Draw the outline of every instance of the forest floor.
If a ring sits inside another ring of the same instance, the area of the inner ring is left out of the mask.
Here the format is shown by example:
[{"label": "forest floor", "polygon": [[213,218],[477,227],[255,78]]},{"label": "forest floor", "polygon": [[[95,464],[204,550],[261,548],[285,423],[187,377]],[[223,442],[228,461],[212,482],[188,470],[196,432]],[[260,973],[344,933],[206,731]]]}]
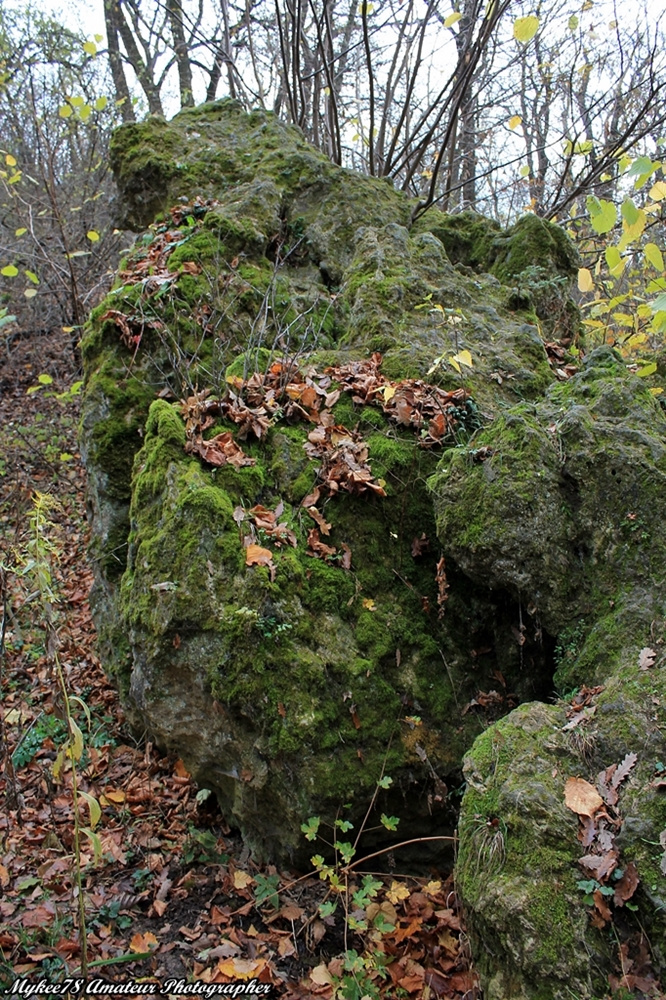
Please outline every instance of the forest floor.
[{"label": "forest floor", "polygon": [[[77,449],[78,397],[56,398],[78,379],[67,335],[5,342],[0,379],[0,418],[4,441],[0,454],[0,572],[3,648],[0,654],[0,793],[5,808],[0,809],[0,988],[10,989],[19,977],[56,984],[83,975],[74,840],[71,761],[58,761],[58,749],[67,743],[67,728],[55,670],[53,644],[46,641],[44,605],[31,570],[31,513],[36,492],[54,499],[43,539],[55,546],[51,558],[59,657],[76,721],[84,736],[76,771],[80,790],[95,799],[102,812],[96,826],[98,857],[92,839],[84,836],[79,850],[85,903],[88,980],[104,980],[87,988],[88,995],[111,992],[111,982],[137,995],[230,995],[224,984],[270,984],[269,996],[358,1000],[381,998],[479,998],[479,990],[450,873],[432,872],[428,878],[366,872],[341,873],[341,891],[333,894],[318,876],[256,865],[210,799],[199,793],[182,763],[129,733],[115,689],[110,685],[95,654],[95,634],[88,603],[92,574],[86,555],[85,473]],[[82,823],[90,823],[89,806],[82,802]],[[37,377],[47,374],[54,381],[42,385]],[[87,992],[74,982],[68,992]]]}]

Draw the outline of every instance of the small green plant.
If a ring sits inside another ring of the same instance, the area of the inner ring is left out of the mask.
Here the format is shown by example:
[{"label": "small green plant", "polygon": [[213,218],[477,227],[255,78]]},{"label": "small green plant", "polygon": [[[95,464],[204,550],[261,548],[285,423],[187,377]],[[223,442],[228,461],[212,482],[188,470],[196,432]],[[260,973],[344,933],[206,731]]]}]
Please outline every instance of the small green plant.
[{"label": "small green plant", "polygon": [[100,905],[95,923],[100,926],[110,924],[116,927],[120,930],[126,930],[132,925],[133,921],[129,914],[120,914],[121,904],[119,901],[115,900],[106,904]]},{"label": "small green plant", "polygon": [[19,742],[12,755],[12,760],[15,768],[20,768],[25,766],[33,760],[47,739],[52,739],[56,745],[60,744],[65,736],[67,730],[63,720],[54,715],[41,714],[35,723],[24,735]]},{"label": "small green plant", "polygon": [[191,825],[188,830],[189,835],[183,849],[183,861],[187,864],[197,863],[206,864],[225,864],[230,857],[226,854],[220,853],[217,848],[218,838],[209,830],[200,830]]}]

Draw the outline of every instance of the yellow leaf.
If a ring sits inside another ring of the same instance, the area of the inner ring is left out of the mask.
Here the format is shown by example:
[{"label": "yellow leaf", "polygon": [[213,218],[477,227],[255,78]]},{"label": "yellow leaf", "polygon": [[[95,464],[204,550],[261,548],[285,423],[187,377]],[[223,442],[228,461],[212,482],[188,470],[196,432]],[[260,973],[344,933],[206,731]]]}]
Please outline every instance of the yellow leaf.
[{"label": "yellow leaf", "polygon": [[94,230],[89,230],[86,235],[89,240],[94,243],[100,240],[100,236],[98,232]]},{"label": "yellow leaf", "polygon": [[124,791],[119,790],[105,790],[104,796],[108,801],[117,804],[122,804],[125,800],[126,796]]},{"label": "yellow leaf", "polygon": [[13,265],[7,265],[1,269],[0,273],[4,276],[9,277],[15,277],[18,273],[18,268]]},{"label": "yellow leaf", "polygon": [[516,19],[513,25],[513,34],[515,39],[520,42],[525,43],[529,42],[535,35],[539,27],[539,19],[532,15]]},{"label": "yellow leaf", "polygon": [[15,236],[19,237],[26,233],[28,228],[22,227],[15,230]]},{"label": "yellow leaf", "polygon": [[385,400],[386,404],[395,394],[396,390],[394,386],[388,384],[383,387],[384,402]]},{"label": "yellow leaf", "polygon": [[657,396],[663,393],[664,392],[663,387],[653,387],[649,389],[649,391],[653,396]]},{"label": "yellow leaf", "polygon": [[454,368],[458,373],[461,373],[461,369],[459,364],[456,358],[454,357],[449,357],[449,362]]},{"label": "yellow leaf", "polygon": [[404,884],[399,882],[393,881],[390,888],[386,893],[387,897],[392,903],[396,905],[410,896],[410,892]]},{"label": "yellow leaf", "polygon": [[658,246],[653,243],[648,243],[644,246],[643,251],[644,255],[649,262],[660,272],[664,270],[664,261],[662,253]]},{"label": "yellow leaf", "polygon": [[254,883],[254,878],[247,872],[240,870],[236,870],[233,875],[234,887],[239,890],[245,889],[250,885]]},{"label": "yellow leaf", "polygon": [[464,349],[456,354],[455,359],[458,363],[467,367],[473,367],[473,362],[471,353],[466,349]]},{"label": "yellow leaf", "polygon": [[95,110],[99,111],[103,111],[106,107],[108,103],[108,99],[105,95],[96,100],[94,104]]},{"label": "yellow leaf", "polygon": [[424,893],[428,895],[436,895],[440,890],[442,885],[441,881],[437,880],[431,880],[423,889]]},{"label": "yellow leaf", "polygon": [[594,290],[594,281],[590,270],[586,268],[580,268],[578,272],[578,287],[581,292],[589,292]]},{"label": "yellow leaf", "polygon": [[5,157],[5,161],[8,166],[14,167],[17,165],[17,161],[15,157],[8,153]]},{"label": "yellow leaf", "polygon": [[367,598],[362,600],[363,607],[372,612],[377,611],[376,606],[375,599]]},{"label": "yellow leaf", "polygon": [[97,45],[93,42],[89,41],[83,44],[83,49],[88,55],[95,56],[97,53]]},{"label": "yellow leaf", "polygon": [[68,103],[59,107],[58,112],[59,116],[63,118],[67,118],[71,116],[73,112],[72,108]]},{"label": "yellow leaf", "polygon": [[93,37],[96,42],[102,42],[104,36],[100,34],[95,34]]},{"label": "yellow leaf", "polygon": [[451,26],[461,19],[462,15],[460,12],[454,12],[445,18],[443,23],[445,28]]},{"label": "yellow leaf", "polygon": [[84,791],[79,790],[80,797],[84,799],[88,806],[90,814],[90,825],[93,830],[101,818],[101,809],[98,801],[94,796]]},{"label": "yellow leaf", "polygon": [[60,749],[52,766],[52,771],[53,777],[56,783],[59,783],[61,779],[61,775],[66,756],[66,746],[60,747]]},{"label": "yellow leaf", "polygon": [[80,729],[74,719],[70,717],[69,720],[69,726],[72,739],[69,750],[69,755],[73,760],[78,761],[81,759],[83,752],[83,747],[84,743],[83,739],[83,735]]},{"label": "yellow leaf", "polygon": [[660,201],[666,198],[666,181],[657,181],[650,190],[649,195],[654,201]]},{"label": "yellow leaf", "polygon": [[509,120],[508,124],[510,129],[514,129],[518,127],[522,122],[522,117],[519,115],[513,115]]}]

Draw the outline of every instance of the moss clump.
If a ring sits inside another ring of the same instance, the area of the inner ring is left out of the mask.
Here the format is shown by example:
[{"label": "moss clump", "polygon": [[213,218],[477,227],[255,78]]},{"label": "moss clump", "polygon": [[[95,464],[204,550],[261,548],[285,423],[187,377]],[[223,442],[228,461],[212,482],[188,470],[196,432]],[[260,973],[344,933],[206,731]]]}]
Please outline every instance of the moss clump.
[{"label": "moss clump", "polygon": [[429,231],[441,241],[451,262],[460,264],[478,271],[488,271],[492,262],[494,241],[502,233],[499,224],[472,211],[467,211],[453,215],[448,215],[438,209],[433,208],[423,215],[417,223],[417,231]]}]

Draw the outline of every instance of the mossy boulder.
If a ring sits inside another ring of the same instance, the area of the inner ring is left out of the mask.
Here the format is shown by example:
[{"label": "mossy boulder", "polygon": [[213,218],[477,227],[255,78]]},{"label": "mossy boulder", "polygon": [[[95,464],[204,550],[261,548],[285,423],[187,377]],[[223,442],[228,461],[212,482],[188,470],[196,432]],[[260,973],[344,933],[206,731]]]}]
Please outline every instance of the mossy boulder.
[{"label": "mossy boulder", "polygon": [[[463,757],[474,744],[463,811],[460,871],[477,943],[491,930],[503,891],[517,911],[512,943],[481,965],[488,982],[514,982],[500,967],[544,967],[558,983],[566,966],[548,942],[535,950],[519,936],[542,928],[543,897],[525,887],[521,866],[536,884],[558,878],[572,946],[587,940],[587,915],[575,912],[575,817],[563,811],[559,787],[534,775],[552,774],[550,734],[561,730],[564,709],[528,705],[488,730],[488,725],[519,703],[550,699],[554,687],[606,682],[636,667],[638,650],[659,640],[663,610],[664,418],[654,398],[611,352],[596,354],[576,377],[560,383],[544,347],[544,337],[570,342],[578,317],[568,297],[576,254],[559,228],[529,216],[507,231],[477,216],[447,217],[432,209],[413,223],[414,203],[388,184],[334,166],[274,116],[224,101],[119,129],[111,151],[123,221],[140,231],[106,300],[92,313],[82,345],[86,381],[81,434],[88,473],[95,579],[93,606],[104,665],[117,678],[131,724],[182,758],[201,784],[214,790],[225,813],[258,856],[304,861],[312,853],[299,828],[312,815],[332,822],[346,804],[351,822],[360,823],[383,773],[394,781],[377,799],[377,811],[401,816],[401,836],[452,831],[456,816],[443,788],[460,783]],[[364,441],[371,473],[386,495],[324,490],[320,463],[305,450],[312,424],[275,407],[258,439],[222,414],[202,431],[207,439],[229,433],[252,463],[211,465],[192,451],[183,399],[223,399],[278,361],[312,377],[325,394],[337,389],[340,366],[364,363],[379,351],[386,399],[402,379],[422,393],[457,392],[454,429],[432,450],[420,431],[344,391],[330,401],[334,420]],[[294,544],[259,536],[254,540],[272,551],[270,566],[247,561],[247,512],[256,505],[279,514]],[[493,817],[503,824],[505,864],[488,875],[481,893],[469,846]],[[314,523],[302,501],[319,484],[335,557],[318,558],[307,541]],[[540,810],[517,817],[522,788],[527,781]],[[503,740],[515,748],[496,768],[484,750]],[[543,833],[543,867],[528,848],[533,827]],[[609,730],[608,747],[616,755],[632,741]],[[579,958],[574,959],[571,982],[587,983]],[[606,715],[595,716],[603,747]],[[621,702],[633,714],[639,698]]]},{"label": "mossy boulder", "polygon": [[[485,732],[465,760],[467,787],[461,811],[458,877],[489,998],[565,998],[572,989],[581,997],[602,996],[617,952],[609,927],[595,926],[577,883],[589,879],[577,862],[586,852],[577,837],[577,818],[563,803],[566,778],[583,777],[594,785],[598,775],[635,752],[639,757],[618,803],[618,877],[627,864],[634,863],[642,884],[630,909],[617,910],[613,918],[624,940],[647,926],[657,968],[663,968],[666,929],[660,835],[666,827],[666,801],[654,783],[666,751],[663,719],[666,613],[666,418],[656,398],[612,350],[593,351],[577,376],[549,389],[541,401],[509,408],[467,446],[448,452],[431,482],[439,534],[458,567],[481,584],[513,594],[522,611],[524,636],[552,645],[555,687],[563,694],[586,685],[599,687],[590,712],[571,727],[563,706],[524,705]],[[647,651],[654,668],[641,669],[641,651]],[[493,939],[492,958],[478,943]]]}]

